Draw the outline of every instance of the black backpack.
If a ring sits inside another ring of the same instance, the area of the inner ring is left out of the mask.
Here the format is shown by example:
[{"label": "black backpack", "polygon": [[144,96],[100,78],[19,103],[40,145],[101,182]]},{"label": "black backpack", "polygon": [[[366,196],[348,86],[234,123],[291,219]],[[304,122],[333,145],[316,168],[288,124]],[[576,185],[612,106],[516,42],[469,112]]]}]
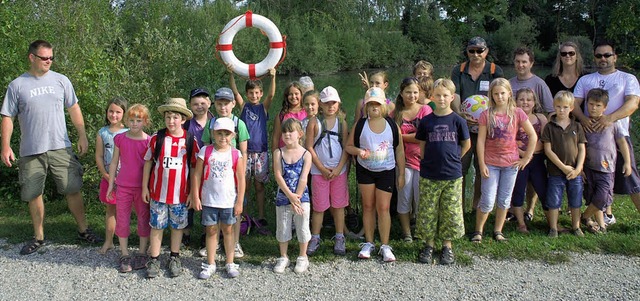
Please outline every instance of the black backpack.
[{"label": "black backpack", "polygon": [[[327,129],[326,121],[322,115],[317,115],[316,117],[320,122],[320,126],[319,130],[320,134],[319,138],[314,142],[313,148],[316,148],[321,142],[322,138],[329,136],[328,139],[330,139],[330,135],[338,136],[338,140],[341,146],[343,145],[343,136],[342,136],[344,131],[342,121],[340,118],[336,118],[336,122],[338,122],[338,133]],[[333,158],[333,154],[330,148],[330,157]]]},{"label": "black backpack", "polygon": [[[399,144],[399,134],[398,127],[394,120],[390,117],[386,115],[385,119],[391,128],[393,136],[393,145],[394,151]],[[354,132],[354,146],[358,148],[360,147],[360,143],[359,138],[362,132],[365,122],[367,119],[366,117],[362,117],[357,121],[356,126]]]}]

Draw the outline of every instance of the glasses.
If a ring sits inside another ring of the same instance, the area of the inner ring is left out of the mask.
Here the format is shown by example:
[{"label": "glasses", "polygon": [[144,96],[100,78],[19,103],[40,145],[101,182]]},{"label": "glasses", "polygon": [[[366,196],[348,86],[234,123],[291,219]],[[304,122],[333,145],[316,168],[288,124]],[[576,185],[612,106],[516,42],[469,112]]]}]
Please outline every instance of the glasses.
[{"label": "glasses", "polygon": [[486,49],[487,48],[482,48],[480,49],[467,49],[468,53],[473,54],[482,54]]},{"label": "glasses", "polygon": [[54,56],[47,57],[36,55],[38,54],[32,54],[37,57],[43,61],[50,61],[48,60],[52,61],[54,60]]},{"label": "glasses", "polygon": [[604,53],[602,54],[598,53],[594,55],[595,57],[595,58],[599,59],[603,58],[603,57],[607,59],[615,55],[616,54],[610,53]]},{"label": "glasses", "polygon": [[570,51],[566,52],[560,52],[560,56],[564,57],[568,56],[572,56],[571,57],[576,55],[576,52],[574,51]]}]

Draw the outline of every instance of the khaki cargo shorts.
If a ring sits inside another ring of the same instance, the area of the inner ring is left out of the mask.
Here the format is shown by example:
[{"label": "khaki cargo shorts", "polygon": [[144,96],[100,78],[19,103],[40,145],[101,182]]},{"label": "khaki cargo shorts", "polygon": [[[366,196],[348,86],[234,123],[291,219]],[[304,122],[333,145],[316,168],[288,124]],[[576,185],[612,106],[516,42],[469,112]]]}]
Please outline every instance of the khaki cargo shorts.
[{"label": "khaki cargo shorts", "polygon": [[77,157],[70,148],[48,151],[44,153],[20,158],[19,161],[19,182],[21,186],[21,200],[28,202],[43,194],[47,174],[50,173],[53,178],[56,185],[58,193],[65,195],[73,194],[80,191],[83,183],[82,181],[83,169]]}]

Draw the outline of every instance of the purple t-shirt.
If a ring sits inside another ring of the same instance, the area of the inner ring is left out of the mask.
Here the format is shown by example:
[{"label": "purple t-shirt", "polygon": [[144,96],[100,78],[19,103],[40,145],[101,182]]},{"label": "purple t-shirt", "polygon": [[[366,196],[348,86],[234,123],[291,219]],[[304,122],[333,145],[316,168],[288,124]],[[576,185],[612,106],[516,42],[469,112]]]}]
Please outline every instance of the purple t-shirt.
[{"label": "purple t-shirt", "polygon": [[611,173],[615,172],[617,154],[616,143],[616,139],[623,138],[626,131],[622,128],[622,123],[618,120],[611,125],[600,132],[589,132],[585,131],[585,135],[587,140],[586,149],[586,157],[584,165],[586,167],[593,170],[605,173]]},{"label": "purple t-shirt", "polygon": [[248,140],[247,151],[253,153],[266,152],[268,148],[267,127],[268,116],[262,103],[256,105],[246,102],[240,115],[240,119],[244,121],[245,123],[251,139]]},{"label": "purple t-shirt", "polygon": [[120,171],[117,176],[115,183],[121,187],[140,188],[142,183],[142,175],[145,162],[144,157],[151,138],[148,134],[146,139],[137,140],[127,137],[127,133],[122,133],[114,136],[114,144],[119,150]]},{"label": "purple t-shirt", "polygon": [[461,150],[461,141],[470,139],[469,133],[466,120],[453,112],[444,116],[438,116],[432,113],[422,118],[418,126],[416,134],[416,139],[425,141],[424,157],[420,162],[420,176],[432,180],[453,180],[462,177]]}]

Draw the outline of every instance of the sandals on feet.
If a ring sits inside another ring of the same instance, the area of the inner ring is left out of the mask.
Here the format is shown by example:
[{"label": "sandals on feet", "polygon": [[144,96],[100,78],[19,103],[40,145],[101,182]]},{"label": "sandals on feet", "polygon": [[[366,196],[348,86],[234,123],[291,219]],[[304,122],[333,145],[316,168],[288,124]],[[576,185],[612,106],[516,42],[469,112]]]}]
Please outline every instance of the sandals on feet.
[{"label": "sandals on feet", "polygon": [[503,233],[499,231],[495,231],[493,235],[494,240],[498,242],[505,242],[509,240],[504,236],[504,234]]},{"label": "sandals on feet", "polygon": [[481,243],[482,241],[482,232],[473,232],[471,236],[470,242],[471,241],[473,243]]},{"label": "sandals on feet", "polygon": [[104,241],[101,237],[97,236],[90,228],[87,228],[84,233],[78,232],[78,239],[83,240],[92,244],[99,243]]},{"label": "sandals on feet", "polygon": [[33,253],[37,251],[42,248],[45,244],[44,240],[39,240],[33,239],[33,240],[29,242],[23,246],[20,252],[21,255],[28,255]]},{"label": "sandals on feet", "polygon": [[131,261],[131,265],[133,270],[139,270],[145,268],[149,258],[146,254],[136,254]]}]

